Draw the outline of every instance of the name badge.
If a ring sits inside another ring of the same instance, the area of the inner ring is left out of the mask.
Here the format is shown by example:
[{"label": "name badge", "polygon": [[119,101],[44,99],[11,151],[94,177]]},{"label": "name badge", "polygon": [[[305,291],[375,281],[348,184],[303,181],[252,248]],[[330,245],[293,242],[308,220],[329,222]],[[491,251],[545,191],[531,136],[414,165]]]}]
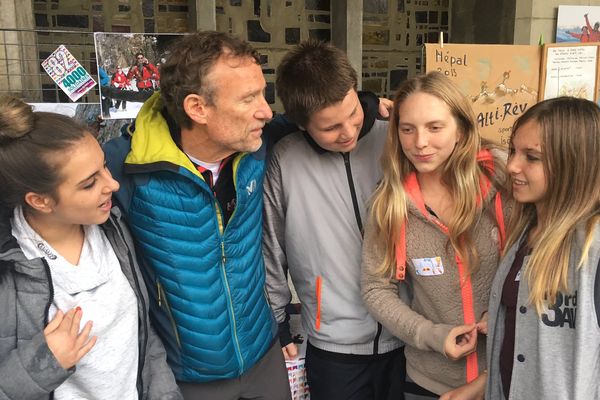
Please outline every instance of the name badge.
[{"label": "name badge", "polygon": [[416,274],[420,276],[431,276],[442,275],[444,272],[444,268],[440,257],[435,257],[431,258],[426,258],[412,259]]}]

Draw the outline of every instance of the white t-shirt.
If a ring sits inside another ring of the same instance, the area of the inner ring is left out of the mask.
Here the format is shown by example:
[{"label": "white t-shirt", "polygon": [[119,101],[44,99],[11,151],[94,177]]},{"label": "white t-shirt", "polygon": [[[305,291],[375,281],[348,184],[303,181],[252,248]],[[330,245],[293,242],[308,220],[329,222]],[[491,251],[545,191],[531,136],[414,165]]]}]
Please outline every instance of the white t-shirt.
[{"label": "white t-shirt", "polygon": [[221,165],[221,161],[214,163],[210,163],[199,160],[193,157],[186,153],[187,156],[189,157],[191,161],[200,166],[206,169],[211,171],[213,183],[213,186],[216,185],[219,176]]},{"label": "white t-shirt", "polygon": [[69,399],[138,399],[136,386],[138,365],[138,316],[137,301],[134,291],[122,271],[114,250],[100,227],[96,225],[84,226],[85,238],[78,266],[69,263],[35,232],[26,221],[21,207],[17,207],[14,212],[12,223],[12,233],[28,259],[44,257],[50,268],[54,290],[54,297],[48,314],[49,322],[60,308],[65,313],[78,305],[83,311],[80,330],[88,320],[94,321],[90,336],[97,336],[97,341],[93,348],[76,364],[76,372],[58,387],[53,394],[56,400]]}]

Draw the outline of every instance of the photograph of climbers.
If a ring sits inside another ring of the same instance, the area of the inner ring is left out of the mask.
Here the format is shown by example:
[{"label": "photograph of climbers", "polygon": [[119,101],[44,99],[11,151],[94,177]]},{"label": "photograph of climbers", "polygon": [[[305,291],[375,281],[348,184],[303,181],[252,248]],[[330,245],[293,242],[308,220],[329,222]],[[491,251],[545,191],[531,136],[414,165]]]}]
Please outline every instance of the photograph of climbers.
[{"label": "photograph of climbers", "polygon": [[600,42],[600,6],[568,6],[560,5],[558,8],[558,15],[556,33],[556,43],[567,42],[578,42],[582,43],[595,42]]},{"label": "photograph of climbers", "polygon": [[100,86],[101,110],[103,119],[126,119],[135,118],[144,101],[148,99],[152,94],[160,89],[160,67],[168,55],[168,44],[182,34],[151,34],[128,33],[124,34],[110,33],[95,33],[94,38],[97,57],[98,75]]}]

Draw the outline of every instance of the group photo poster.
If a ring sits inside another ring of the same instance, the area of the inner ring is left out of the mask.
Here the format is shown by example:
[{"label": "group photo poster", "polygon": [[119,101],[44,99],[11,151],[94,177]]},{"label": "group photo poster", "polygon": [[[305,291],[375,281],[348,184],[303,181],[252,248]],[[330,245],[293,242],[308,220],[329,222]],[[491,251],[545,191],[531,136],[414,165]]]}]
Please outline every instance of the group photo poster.
[{"label": "group photo poster", "polygon": [[540,80],[539,76],[541,57],[541,47],[533,45],[491,45],[469,44],[432,44],[425,44],[426,62],[426,72],[439,71],[454,81],[473,106],[480,132],[483,137],[507,148],[513,122],[538,100]]},{"label": "group photo poster", "polygon": [[558,14],[556,32],[556,43],[571,42],[579,43],[600,42],[600,6],[584,6],[560,5],[558,8]]},{"label": "group photo poster", "polygon": [[97,58],[98,76],[100,87],[101,111],[103,119],[131,119],[136,117],[144,101],[148,99],[153,93],[160,90],[160,68],[169,56],[169,44],[183,34],[151,34],[129,33],[94,33],[94,38]]}]

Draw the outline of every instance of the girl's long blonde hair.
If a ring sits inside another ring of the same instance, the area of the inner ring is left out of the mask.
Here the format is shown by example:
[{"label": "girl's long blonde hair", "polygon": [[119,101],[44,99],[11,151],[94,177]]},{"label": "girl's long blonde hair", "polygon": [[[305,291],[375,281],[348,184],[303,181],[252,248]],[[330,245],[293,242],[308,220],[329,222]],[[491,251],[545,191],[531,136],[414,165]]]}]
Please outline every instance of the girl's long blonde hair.
[{"label": "girl's long blonde hair", "polygon": [[587,233],[583,251],[578,262],[578,268],[586,261],[595,226],[599,221],[600,191],[600,110],[596,104],[588,100],[565,97],[561,97],[540,102],[529,109],[514,124],[511,137],[511,148],[513,139],[520,127],[532,120],[537,124],[541,142],[542,162],[546,179],[547,190],[543,202],[544,211],[538,221],[535,204],[528,203],[515,203],[508,226],[507,249],[516,242],[527,227],[531,224],[537,224],[539,229],[530,243],[533,249],[525,271],[530,290],[529,299],[540,314],[548,305],[553,305],[556,301],[557,294],[568,290],[567,281],[571,250],[577,224],[587,223]]},{"label": "girl's long blonde hair", "polygon": [[[469,101],[451,81],[441,73],[433,72],[404,81],[395,94],[393,111],[390,121],[387,141],[382,157],[383,178],[373,196],[371,215],[378,241],[384,252],[384,257],[379,270],[382,275],[390,276],[394,273],[396,260],[395,245],[399,240],[401,227],[406,221],[408,200],[403,184],[406,178],[416,169],[404,154],[400,142],[398,132],[400,104],[413,94],[424,93],[437,97],[447,105],[456,121],[459,132],[459,140],[450,156],[443,165],[442,180],[450,191],[454,201],[451,218],[448,222],[450,244],[457,251],[471,274],[478,269],[478,257],[470,232],[481,212],[484,202],[480,186],[481,173],[485,173],[497,187],[503,186],[496,181],[495,176],[504,176],[503,171],[492,177],[489,171],[477,162],[477,155],[481,147],[481,142],[473,109]],[[495,168],[503,170],[502,166],[495,162]]]}]

